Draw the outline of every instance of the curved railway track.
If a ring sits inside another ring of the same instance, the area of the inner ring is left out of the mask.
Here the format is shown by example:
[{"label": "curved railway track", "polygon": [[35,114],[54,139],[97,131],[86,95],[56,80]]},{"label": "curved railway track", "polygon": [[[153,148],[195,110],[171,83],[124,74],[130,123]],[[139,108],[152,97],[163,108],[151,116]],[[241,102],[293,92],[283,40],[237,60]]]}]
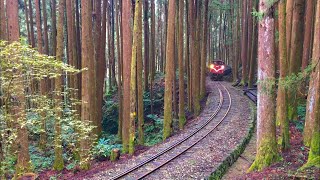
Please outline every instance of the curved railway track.
[{"label": "curved railway track", "polygon": [[[141,173],[136,175],[135,179],[140,179],[144,178],[152,173],[181,155],[190,149],[198,143],[205,138],[219,126],[224,120],[228,114],[232,105],[232,101],[230,93],[226,87],[222,84],[218,83],[220,87],[218,87],[220,97],[219,99],[219,103],[217,108],[211,116],[203,123],[193,131],[182,139],[174,143],[163,150],[152,156],[139,163],[133,167],[126,170],[118,174],[111,178],[111,180],[115,180],[118,179],[123,178],[131,174],[145,166],[149,164],[154,163],[152,168],[144,171]],[[207,125],[212,122],[219,113],[225,109],[225,113],[222,116],[220,120],[211,126]],[[159,158],[165,158],[159,163],[157,162]]]}]

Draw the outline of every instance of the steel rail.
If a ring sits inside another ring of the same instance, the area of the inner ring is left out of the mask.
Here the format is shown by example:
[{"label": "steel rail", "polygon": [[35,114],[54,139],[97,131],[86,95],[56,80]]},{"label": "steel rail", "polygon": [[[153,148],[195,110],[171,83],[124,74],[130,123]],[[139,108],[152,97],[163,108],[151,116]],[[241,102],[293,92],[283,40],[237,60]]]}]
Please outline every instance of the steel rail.
[{"label": "steel rail", "polygon": [[155,168],[145,173],[137,178],[137,179],[141,179],[149,175],[160,168],[168,163],[181,155],[194,146],[209,135],[212,132],[222,123],[228,114],[231,108],[232,102],[231,96],[230,93],[226,87],[222,85],[228,94],[229,98],[229,103],[228,108],[225,114],[224,115],[216,125],[209,131],[203,136],[186,148],[183,151],[176,154],[172,157],[171,157],[164,162],[159,165]]},{"label": "steel rail", "polygon": [[193,136],[207,125],[210,121],[214,120],[213,119],[218,113],[221,110],[222,104],[224,100],[221,89],[219,88],[218,87],[220,97],[218,106],[214,113],[210,116],[210,118],[203,123],[203,124],[198,127],[192,132],[187,136],[180,140],[174,143],[168,147],[154,155],[144,160],[131,168],[128,169],[110,178],[110,180],[114,180],[119,179],[125,176],[143,166],[161,156],[167,152],[171,150],[184,142]]}]

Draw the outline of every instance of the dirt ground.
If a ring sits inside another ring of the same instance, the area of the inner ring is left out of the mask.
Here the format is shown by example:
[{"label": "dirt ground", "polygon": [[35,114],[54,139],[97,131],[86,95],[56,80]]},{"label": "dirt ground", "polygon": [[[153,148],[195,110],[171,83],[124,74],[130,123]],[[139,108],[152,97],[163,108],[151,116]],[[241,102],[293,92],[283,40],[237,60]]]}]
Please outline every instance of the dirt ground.
[{"label": "dirt ground", "polygon": [[290,142],[291,146],[289,150],[280,154],[282,158],[280,161],[263,170],[264,171],[247,173],[248,169],[254,160],[256,152],[256,135],[253,136],[250,142],[246,148],[244,152],[234,164],[230,168],[224,176],[223,178],[224,180],[233,179],[250,179],[254,180],[267,179],[313,179],[320,180],[320,169],[314,168],[308,169],[304,171],[299,171],[299,168],[307,162],[309,148],[305,147],[302,142],[302,133],[298,130],[296,128],[294,124],[290,122],[290,136],[291,134]]}]

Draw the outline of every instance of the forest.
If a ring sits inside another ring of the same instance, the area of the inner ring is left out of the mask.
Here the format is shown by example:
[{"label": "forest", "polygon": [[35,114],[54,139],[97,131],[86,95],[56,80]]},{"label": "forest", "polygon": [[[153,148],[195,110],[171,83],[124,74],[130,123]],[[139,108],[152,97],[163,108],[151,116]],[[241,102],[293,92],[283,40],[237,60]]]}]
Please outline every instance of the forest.
[{"label": "forest", "polygon": [[[208,91],[208,84],[218,87],[218,82],[209,80],[211,64],[216,60],[220,60],[231,69],[230,74],[223,77],[223,84],[240,91],[237,96],[243,96],[242,89],[257,89],[257,104],[246,108],[256,109],[256,152],[254,160],[247,173],[262,172],[280,162],[286,162],[285,155],[304,154],[305,156],[293,170],[296,174],[308,172],[306,178],[320,178],[320,164],[320,0],[314,0],[0,0],[0,179],[58,179],[85,178],[84,172],[92,170],[106,162],[110,164],[125,161],[149,149],[178,136],[189,128],[188,124],[201,117],[211,93],[219,93],[218,89]],[[299,146],[294,145],[297,133]],[[220,103],[217,97],[213,102]]]}]

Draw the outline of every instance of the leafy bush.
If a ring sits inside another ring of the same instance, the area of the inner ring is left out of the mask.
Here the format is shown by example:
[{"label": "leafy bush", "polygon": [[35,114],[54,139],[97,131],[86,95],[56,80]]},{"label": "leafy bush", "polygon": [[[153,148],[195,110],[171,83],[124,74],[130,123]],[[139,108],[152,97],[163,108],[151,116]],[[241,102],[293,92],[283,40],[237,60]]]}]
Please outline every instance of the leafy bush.
[{"label": "leafy bush", "polygon": [[162,138],[163,132],[163,119],[159,118],[158,116],[153,114],[149,114],[148,116],[147,114],[147,118],[146,121],[149,122],[145,124],[145,137],[146,137],[145,141],[145,145],[150,146],[152,146],[162,141],[164,139]]},{"label": "leafy bush", "polygon": [[296,128],[301,132],[303,131],[304,127],[305,118],[306,112],[306,105],[304,104],[300,104],[298,107],[298,111],[299,121],[294,121]]},{"label": "leafy bush", "polygon": [[117,149],[121,150],[122,146],[121,144],[112,144],[112,139],[102,138],[101,138],[93,148],[92,151],[93,156],[98,159],[102,159],[109,158],[112,150],[113,149],[117,148]]}]

